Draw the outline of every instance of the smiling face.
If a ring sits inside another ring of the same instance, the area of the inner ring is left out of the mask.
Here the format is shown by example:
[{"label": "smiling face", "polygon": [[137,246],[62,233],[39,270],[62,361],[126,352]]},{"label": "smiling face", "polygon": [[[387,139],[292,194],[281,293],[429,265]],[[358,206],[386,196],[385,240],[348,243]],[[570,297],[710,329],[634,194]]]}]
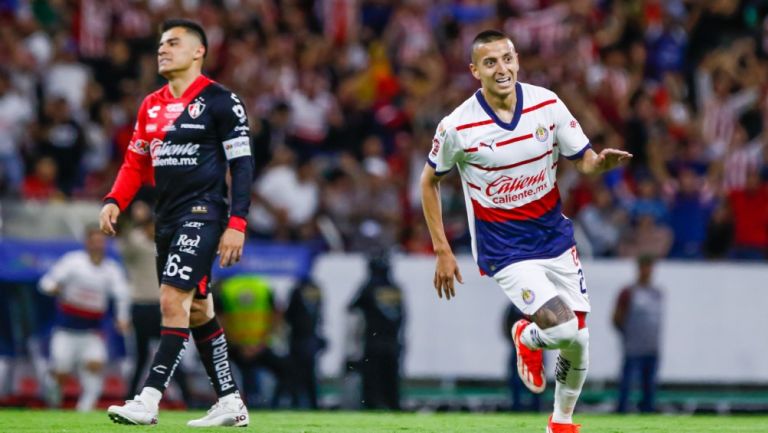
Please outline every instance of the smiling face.
[{"label": "smiling face", "polygon": [[177,72],[185,71],[195,65],[201,69],[203,58],[205,53],[205,49],[199,38],[192,32],[182,27],[173,27],[162,34],[157,53],[158,57],[158,73],[167,78]]},{"label": "smiling face", "polygon": [[519,66],[517,53],[511,40],[504,38],[489,42],[474,44],[472,52],[472,61],[470,69],[474,77],[480,81],[484,90],[495,97],[504,98],[514,92]]}]

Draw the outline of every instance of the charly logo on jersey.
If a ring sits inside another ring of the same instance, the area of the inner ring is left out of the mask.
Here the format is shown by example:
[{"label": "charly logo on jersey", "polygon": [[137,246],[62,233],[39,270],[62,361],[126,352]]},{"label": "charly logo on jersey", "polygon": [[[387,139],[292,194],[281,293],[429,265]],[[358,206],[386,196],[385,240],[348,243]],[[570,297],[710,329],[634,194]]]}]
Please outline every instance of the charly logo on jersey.
[{"label": "charly logo on jersey", "polygon": [[150,118],[157,118],[158,112],[159,111],[161,107],[158,105],[156,105],[147,110],[147,113]]},{"label": "charly logo on jersey", "polygon": [[534,135],[537,140],[541,142],[545,142],[548,138],[549,136],[549,132],[547,128],[539,124],[535,131]]},{"label": "charly logo on jersey", "polygon": [[203,227],[205,223],[200,221],[188,221],[184,223],[183,227],[186,228],[192,228],[199,229]]},{"label": "charly logo on jersey", "polygon": [[192,255],[196,255],[196,251],[199,245],[201,238],[200,234],[193,238],[190,237],[185,234],[181,234],[178,239],[176,244],[179,248],[179,251]]},{"label": "charly logo on jersey", "polygon": [[188,105],[187,110],[191,118],[195,119],[200,116],[203,112],[206,106],[203,102],[202,98],[197,98],[195,101]]}]

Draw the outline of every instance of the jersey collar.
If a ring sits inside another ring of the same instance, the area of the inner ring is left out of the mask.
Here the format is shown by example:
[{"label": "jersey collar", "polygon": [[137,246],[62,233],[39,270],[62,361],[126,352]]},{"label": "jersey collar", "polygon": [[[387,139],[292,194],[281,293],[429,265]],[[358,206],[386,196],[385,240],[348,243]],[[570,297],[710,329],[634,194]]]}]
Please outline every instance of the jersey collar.
[{"label": "jersey collar", "polygon": [[515,129],[520,119],[523,105],[523,95],[522,88],[519,82],[515,82],[516,100],[516,104],[512,120],[508,123],[501,120],[490,106],[484,97],[481,90],[478,90],[475,95],[479,103],[483,109],[499,127],[510,131]]},{"label": "jersey collar", "polygon": [[163,87],[160,95],[162,99],[167,100],[190,100],[206,87],[212,80],[205,76],[201,74],[192,82],[179,98],[175,98],[171,92],[168,83]]}]

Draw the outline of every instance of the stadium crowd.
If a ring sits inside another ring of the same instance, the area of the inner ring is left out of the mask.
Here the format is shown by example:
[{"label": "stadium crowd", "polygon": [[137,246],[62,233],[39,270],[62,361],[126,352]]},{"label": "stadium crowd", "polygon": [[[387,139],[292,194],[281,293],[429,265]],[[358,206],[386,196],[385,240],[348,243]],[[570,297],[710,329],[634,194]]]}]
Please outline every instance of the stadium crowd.
[{"label": "stadium crowd", "polygon": [[[469,41],[480,29],[499,28],[510,34],[520,55],[522,81],[554,89],[570,108],[597,150],[608,146],[633,152],[632,165],[599,178],[581,178],[569,163],[559,166],[559,185],[567,215],[577,222],[577,236],[584,255],[764,259],[768,250],[768,136],[762,131],[768,116],[768,2],[761,0],[600,0],[396,1],[374,0],[218,0],[124,0],[40,1],[6,0],[0,2],[0,186],[1,197],[28,200],[99,200],[105,195],[124,154],[142,96],[159,87],[155,56],[158,23],[171,16],[190,16],[203,23],[210,40],[206,74],[237,92],[246,101],[258,167],[249,229],[253,237],[312,244],[322,249],[363,251],[368,245],[397,245],[406,252],[431,252],[431,242],[419,212],[418,181],[438,121],[479,86],[467,71]],[[469,249],[469,241],[459,178],[453,175],[443,188],[447,232],[458,251]]]}]

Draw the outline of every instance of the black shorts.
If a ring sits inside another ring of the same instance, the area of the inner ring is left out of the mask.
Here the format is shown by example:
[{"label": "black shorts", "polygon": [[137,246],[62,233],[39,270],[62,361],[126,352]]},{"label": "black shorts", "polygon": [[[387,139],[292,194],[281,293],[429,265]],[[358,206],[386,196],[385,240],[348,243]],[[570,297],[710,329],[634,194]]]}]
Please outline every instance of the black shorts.
[{"label": "black shorts", "polygon": [[225,226],[224,222],[214,221],[189,220],[177,224],[157,226],[155,240],[157,250],[156,263],[158,275],[161,284],[165,284],[186,291],[195,290],[195,298],[206,298],[210,290],[211,271],[216,255],[219,242]]}]

